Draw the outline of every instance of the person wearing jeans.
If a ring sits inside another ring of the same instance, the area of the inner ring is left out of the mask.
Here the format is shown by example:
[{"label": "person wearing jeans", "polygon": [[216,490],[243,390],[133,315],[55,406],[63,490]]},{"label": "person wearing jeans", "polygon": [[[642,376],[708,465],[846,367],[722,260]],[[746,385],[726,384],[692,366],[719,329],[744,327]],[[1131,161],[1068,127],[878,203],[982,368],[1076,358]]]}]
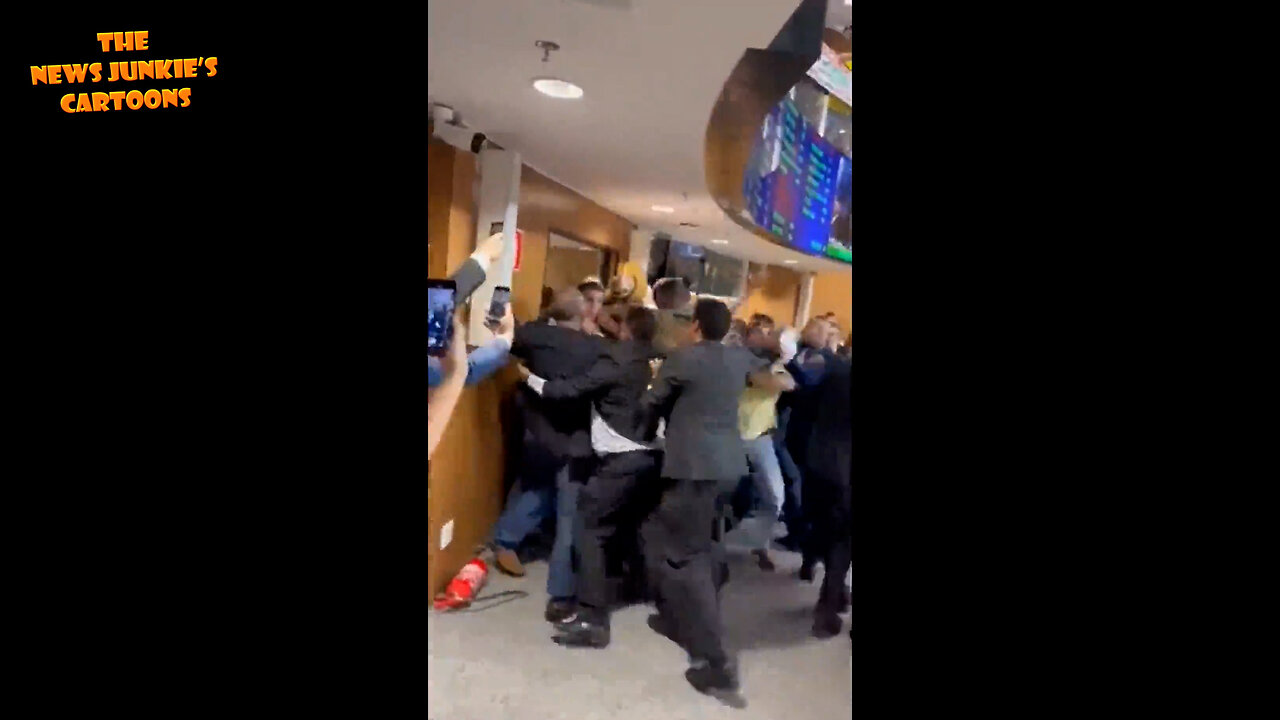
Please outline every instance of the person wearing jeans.
[{"label": "person wearing jeans", "polygon": [[[547,590],[550,601],[558,604],[569,603],[575,598],[576,580],[573,562],[573,530],[577,509],[577,500],[581,482],[575,476],[575,462],[570,462],[557,470],[553,482],[527,486],[523,477],[516,482],[511,491],[507,504],[494,529],[493,540],[497,553],[514,555],[525,538],[554,512],[556,519],[555,536],[548,564]],[[521,565],[518,573],[524,574]]]},{"label": "person wearing jeans", "polygon": [[[656,502],[657,473],[661,459],[661,440],[647,438],[647,423],[640,413],[640,401],[652,380],[650,361],[654,354],[652,343],[656,328],[656,315],[646,308],[631,307],[618,330],[619,340],[607,348],[585,374],[550,382],[521,368],[525,383],[538,395],[548,399],[586,397],[592,401],[591,444],[596,457],[595,468],[578,497],[574,544],[579,562],[576,578],[578,610],[558,625],[554,642],[571,647],[606,647],[610,641],[610,610],[615,598],[610,591],[608,566],[612,548],[619,565],[626,565],[633,583],[643,577],[644,565],[639,556],[638,529]],[[561,524],[573,520],[561,517]]]},{"label": "person wearing jeans", "polygon": [[[546,399],[527,387],[521,387],[521,426],[523,435],[518,483],[495,529],[495,566],[502,571],[516,576],[525,574],[515,549],[528,533],[553,511],[560,520],[556,528],[556,542],[549,568],[546,620],[554,623],[572,614],[574,589],[572,541],[578,486],[588,477],[593,458],[590,435],[591,405],[589,399]],[[532,371],[552,381],[586,374],[604,348],[603,340],[582,332],[585,302],[576,287],[560,292],[548,312],[548,323],[529,323],[516,328],[511,355]]]},{"label": "person wearing jeans", "polygon": [[751,470],[752,485],[757,502],[754,517],[747,519],[754,524],[752,535],[752,552],[762,570],[771,571],[775,568],[768,552],[783,504],[785,492],[783,478],[771,432],[749,440],[743,440]]},{"label": "person wearing jeans", "polygon": [[[796,552],[801,551],[805,530],[801,506],[803,485],[800,471],[787,446],[788,423],[791,412],[789,394],[779,398],[776,407],[776,427],[772,435],[777,459],[784,479],[785,497],[782,508],[782,516],[788,535],[779,541],[779,545]],[[785,366],[797,355],[799,335],[794,328],[785,328],[778,333],[778,349],[781,355],[780,362]]]},{"label": "person wearing jeans", "polygon": [[779,400],[777,411],[777,424],[772,436],[776,456],[784,482],[784,500],[782,508],[782,520],[787,529],[787,536],[779,541],[778,545],[795,552],[801,551],[806,533],[805,523],[802,508],[803,484],[800,471],[793,459],[787,446],[788,421],[790,416],[790,407],[785,403],[786,397]]},{"label": "person wearing jeans", "polygon": [[769,572],[776,568],[768,552],[784,501],[784,480],[775,447],[774,432],[777,426],[776,406],[781,393],[794,387],[794,381],[781,362],[777,362],[777,352],[772,348],[768,331],[754,326],[748,333],[744,345],[760,357],[775,361],[769,371],[780,384],[775,387],[748,386],[743,392],[739,404],[739,429],[747,455],[757,507],[756,514],[743,523],[754,527],[744,530],[751,539],[752,553],[761,569]]}]

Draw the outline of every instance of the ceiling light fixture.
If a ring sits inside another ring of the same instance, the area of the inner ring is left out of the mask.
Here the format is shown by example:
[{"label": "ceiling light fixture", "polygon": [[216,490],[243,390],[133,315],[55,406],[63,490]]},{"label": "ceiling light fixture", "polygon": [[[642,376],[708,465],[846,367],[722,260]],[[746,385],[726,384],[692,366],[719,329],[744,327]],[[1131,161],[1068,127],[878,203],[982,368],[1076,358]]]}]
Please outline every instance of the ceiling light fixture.
[{"label": "ceiling light fixture", "polygon": [[554,78],[538,78],[533,81],[533,87],[540,92],[547,96],[559,99],[578,99],[584,96],[584,92],[582,88],[568,81]]},{"label": "ceiling light fixture", "polygon": [[654,212],[669,213],[674,213],[674,208],[669,206],[661,205],[654,205],[650,207]]},{"label": "ceiling light fixture", "polygon": [[799,261],[792,259],[790,260],[786,260],[785,259],[784,264],[795,264]]},{"label": "ceiling light fixture", "polygon": [[713,239],[712,242],[714,244],[720,244],[718,245],[728,244],[729,241],[724,239]]}]

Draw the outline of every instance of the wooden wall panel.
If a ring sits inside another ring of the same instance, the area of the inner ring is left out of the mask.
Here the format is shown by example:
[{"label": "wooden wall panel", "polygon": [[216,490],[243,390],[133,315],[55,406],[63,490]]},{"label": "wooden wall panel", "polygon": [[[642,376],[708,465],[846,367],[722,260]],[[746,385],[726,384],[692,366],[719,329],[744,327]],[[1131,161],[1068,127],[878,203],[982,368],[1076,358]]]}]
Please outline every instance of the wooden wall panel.
[{"label": "wooden wall panel", "polygon": [[624,260],[629,256],[632,223],[526,166],[522,171],[518,225],[525,235],[521,269],[513,274],[512,291],[513,312],[519,320],[532,319],[538,315],[549,247],[549,232],[555,231],[567,237],[614,253]]},{"label": "wooden wall panel", "polygon": [[[429,467],[428,533],[428,581],[432,593],[441,591],[456,571],[472,557],[475,546],[485,538],[499,510],[494,507],[501,495],[503,474],[501,427],[495,416],[499,390],[488,383],[465,390]],[[474,251],[475,207],[473,192],[475,157],[433,140],[428,149],[428,227],[431,234],[429,265],[431,276],[448,276]],[[447,547],[440,549],[441,529],[449,520],[453,522],[453,539]]]},{"label": "wooden wall panel", "polygon": [[[428,579],[432,594],[440,592],[489,534],[503,506],[506,458],[500,414],[503,401],[519,379],[511,367],[488,381],[465,390],[428,470]],[[523,170],[518,225],[525,235],[521,269],[513,274],[513,310],[519,320],[533,319],[537,314],[547,253],[548,234],[551,230],[625,256],[629,250],[631,223],[525,166]],[[429,154],[428,225],[431,236],[429,263],[431,276],[447,276],[475,250],[475,156],[432,141]],[[452,520],[454,537],[447,548],[439,548],[442,526]]]},{"label": "wooden wall panel", "polygon": [[833,273],[819,273],[815,275],[810,310],[810,317],[834,311],[842,331],[846,336],[851,329],[853,292],[852,294],[852,273],[835,272]]},{"label": "wooden wall panel", "polygon": [[543,282],[554,290],[578,285],[588,276],[599,276],[601,257],[599,253],[585,252],[574,248],[552,247],[548,249]]},{"label": "wooden wall panel", "polygon": [[450,268],[448,264],[448,235],[449,215],[452,193],[455,154],[452,148],[442,143],[431,142],[428,149],[428,275],[433,278],[442,278],[447,276]]},{"label": "wooden wall panel", "polygon": [[753,313],[769,314],[779,326],[790,326],[793,322],[798,303],[802,277],[799,273],[785,268],[773,266],[768,268],[767,276],[762,283],[749,287],[746,296],[735,312],[735,317],[748,320]]}]

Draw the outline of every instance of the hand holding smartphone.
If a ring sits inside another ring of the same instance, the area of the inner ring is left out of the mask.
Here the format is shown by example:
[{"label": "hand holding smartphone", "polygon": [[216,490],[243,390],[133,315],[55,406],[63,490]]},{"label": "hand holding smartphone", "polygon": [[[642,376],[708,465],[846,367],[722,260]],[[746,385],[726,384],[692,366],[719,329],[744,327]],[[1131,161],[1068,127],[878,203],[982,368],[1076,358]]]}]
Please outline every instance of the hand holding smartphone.
[{"label": "hand holding smartphone", "polygon": [[453,336],[453,319],[456,303],[456,283],[452,280],[442,280],[428,279],[428,356],[443,357],[448,353]]},{"label": "hand holding smartphone", "polygon": [[507,307],[510,301],[510,288],[503,286],[495,287],[490,306],[486,315],[485,325],[492,330],[497,327],[499,323],[505,315],[507,311]]}]

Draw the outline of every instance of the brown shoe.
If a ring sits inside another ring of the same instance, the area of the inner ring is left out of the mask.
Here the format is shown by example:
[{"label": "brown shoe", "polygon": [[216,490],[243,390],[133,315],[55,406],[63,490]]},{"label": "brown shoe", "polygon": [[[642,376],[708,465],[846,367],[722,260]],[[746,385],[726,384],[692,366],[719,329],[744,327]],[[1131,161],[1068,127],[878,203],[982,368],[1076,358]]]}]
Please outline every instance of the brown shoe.
[{"label": "brown shoe", "polygon": [[497,568],[504,573],[517,577],[521,577],[525,575],[525,569],[516,552],[510,549],[497,546],[494,550],[495,554],[494,561]]}]

